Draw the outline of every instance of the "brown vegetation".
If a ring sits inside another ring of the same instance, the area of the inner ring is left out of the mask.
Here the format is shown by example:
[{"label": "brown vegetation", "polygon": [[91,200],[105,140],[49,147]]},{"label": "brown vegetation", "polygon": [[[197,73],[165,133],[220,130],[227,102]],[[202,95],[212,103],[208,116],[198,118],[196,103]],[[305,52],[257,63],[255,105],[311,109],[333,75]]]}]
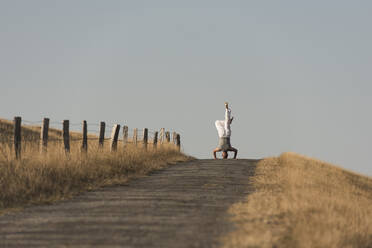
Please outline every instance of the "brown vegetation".
[{"label": "brown vegetation", "polygon": [[244,202],[234,204],[229,210],[236,225],[236,230],[223,238],[224,247],[368,247],[372,247],[372,179],[346,171],[335,166],[313,159],[291,153],[285,153],[278,157],[265,159],[258,163],[252,183],[256,191],[248,196]]},{"label": "brown vegetation", "polygon": [[[10,139],[12,134],[13,126],[11,122],[0,120],[0,127],[0,151],[0,212],[21,207],[27,204],[53,201],[70,197],[80,192],[108,185],[123,184],[130,178],[146,175],[152,171],[177,162],[189,160],[190,158],[179,152],[176,146],[169,144],[160,145],[156,150],[151,146],[146,150],[140,146],[136,146],[129,144],[124,147],[120,142],[116,152],[110,152],[108,143],[102,148],[98,148],[98,141],[89,141],[87,153],[81,152],[81,141],[71,141],[71,154],[67,155],[60,140],[61,130],[51,129],[49,135],[52,140],[54,136],[58,141],[50,141],[48,147],[48,151],[45,155],[39,152],[40,127],[22,127],[22,134],[22,160],[15,160]],[[71,137],[81,137],[80,133],[71,133]]]}]

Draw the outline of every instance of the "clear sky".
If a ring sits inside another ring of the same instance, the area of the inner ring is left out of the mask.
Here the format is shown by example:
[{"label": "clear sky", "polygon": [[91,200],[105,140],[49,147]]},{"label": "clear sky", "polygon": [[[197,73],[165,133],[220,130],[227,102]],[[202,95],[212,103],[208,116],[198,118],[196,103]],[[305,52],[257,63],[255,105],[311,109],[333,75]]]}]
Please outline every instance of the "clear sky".
[{"label": "clear sky", "polygon": [[194,0],[182,1],[60,0],[0,0],[0,117],[10,119],[19,114],[26,120],[37,121],[46,116],[57,121],[68,119],[78,123],[85,119],[90,123],[97,123],[102,120],[112,123],[126,124],[132,127],[157,129],[163,127],[181,132],[185,152],[199,158],[210,158],[218,139],[214,121],[224,117],[224,101],[229,101],[235,118],[232,128],[232,144],[239,149],[241,158],[257,158],[277,155],[286,151],[292,151],[325,160],[357,172],[372,175],[372,81],[372,28],[372,1],[347,0],[279,1],[244,1]]}]

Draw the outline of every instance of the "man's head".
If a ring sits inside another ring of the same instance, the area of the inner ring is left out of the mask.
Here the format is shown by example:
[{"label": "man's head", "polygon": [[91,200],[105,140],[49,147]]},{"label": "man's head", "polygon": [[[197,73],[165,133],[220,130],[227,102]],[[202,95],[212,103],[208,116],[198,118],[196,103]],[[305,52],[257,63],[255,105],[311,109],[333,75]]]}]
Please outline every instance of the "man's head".
[{"label": "man's head", "polygon": [[222,154],[223,159],[227,159],[228,157],[228,152],[227,151],[223,151]]}]

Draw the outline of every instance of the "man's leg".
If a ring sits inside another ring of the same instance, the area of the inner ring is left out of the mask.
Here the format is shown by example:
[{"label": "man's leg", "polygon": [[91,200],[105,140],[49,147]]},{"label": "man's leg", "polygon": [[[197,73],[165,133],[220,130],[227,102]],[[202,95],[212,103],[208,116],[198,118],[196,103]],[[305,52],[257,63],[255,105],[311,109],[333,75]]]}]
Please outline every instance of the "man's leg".
[{"label": "man's leg", "polygon": [[214,159],[217,159],[216,153],[219,152],[223,151],[221,150],[223,149],[217,148],[213,150],[213,153]]}]

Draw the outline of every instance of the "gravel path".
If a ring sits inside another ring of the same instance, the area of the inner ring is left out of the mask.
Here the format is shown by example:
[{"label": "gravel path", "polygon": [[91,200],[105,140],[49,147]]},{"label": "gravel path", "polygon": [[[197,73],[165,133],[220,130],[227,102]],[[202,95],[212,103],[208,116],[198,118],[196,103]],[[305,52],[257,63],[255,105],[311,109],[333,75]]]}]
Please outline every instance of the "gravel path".
[{"label": "gravel path", "polygon": [[129,182],[127,186],[106,187],[96,191],[85,193],[72,199],[51,205],[31,207],[26,209],[22,212],[7,214],[0,217],[0,247],[160,247],[218,247],[219,237],[233,228],[232,224],[227,221],[227,210],[230,205],[244,198],[252,189],[249,184],[249,177],[254,174],[256,160],[243,160],[197,160],[180,164],[154,173],[149,176]]}]

